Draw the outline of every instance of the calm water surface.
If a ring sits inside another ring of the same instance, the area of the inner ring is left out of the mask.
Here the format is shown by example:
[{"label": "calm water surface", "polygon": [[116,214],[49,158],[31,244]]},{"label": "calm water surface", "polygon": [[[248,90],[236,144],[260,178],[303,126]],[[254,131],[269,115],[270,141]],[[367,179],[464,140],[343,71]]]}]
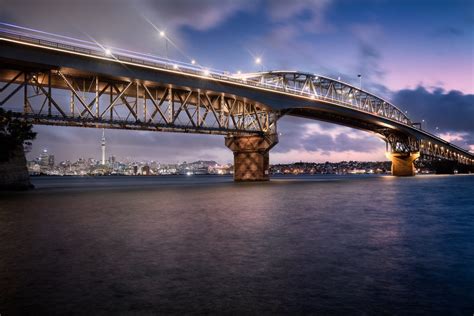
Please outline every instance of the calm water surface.
[{"label": "calm water surface", "polygon": [[0,193],[0,314],[127,314],[186,313],[378,315],[383,314],[473,315],[474,311],[474,176],[419,176],[412,178],[400,178],[369,176],[320,176],[314,177],[274,178],[270,183],[236,184],[229,177],[37,178],[33,180],[38,189],[33,192]]}]

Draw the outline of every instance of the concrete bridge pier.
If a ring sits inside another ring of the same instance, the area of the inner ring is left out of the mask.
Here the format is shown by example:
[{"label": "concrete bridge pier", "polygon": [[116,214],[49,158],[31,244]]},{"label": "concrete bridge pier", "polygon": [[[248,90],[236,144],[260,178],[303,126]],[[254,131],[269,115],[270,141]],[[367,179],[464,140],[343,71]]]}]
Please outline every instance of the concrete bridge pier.
[{"label": "concrete bridge pier", "polygon": [[391,172],[393,176],[415,176],[415,170],[414,161],[419,158],[420,154],[419,152],[414,152],[412,153],[388,153],[387,156],[392,162],[391,168]]},{"label": "concrete bridge pier", "polygon": [[271,135],[257,136],[229,136],[225,138],[225,145],[234,152],[234,181],[240,182],[249,181],[269,181],[269,152],[278,142],[278,138],[276,134]]}]

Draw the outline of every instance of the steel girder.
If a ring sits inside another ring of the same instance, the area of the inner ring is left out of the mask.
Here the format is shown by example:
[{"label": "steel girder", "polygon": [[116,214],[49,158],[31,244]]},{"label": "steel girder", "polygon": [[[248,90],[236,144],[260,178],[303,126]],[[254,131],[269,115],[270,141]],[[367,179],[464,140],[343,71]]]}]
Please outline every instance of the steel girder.
[{"label": "steel girder", "polygon": [[89,77],[78,77],[59,70],[28,71],[22,70],[8,70],[10,79],[0,87],[0,106],[13,112],[17,116],[25,118],[36,124],[114,128],[219,134],[225,135],[272,134],[276,133],[276,124],[278,114],[257,103],[216,92],[176,88],[152,83],[113,80],[97,76]]},{"label": "steel girder", "polygon": [[395,133],[386,130],[380,133],[384,136],[386,143],[386,148],[387,152],[396,153],[409,153],[418,152],[420,149],[420,141],[416,138],[410,135],[399,133]]},{"label": "steel girder", "polygon": [[474,160],[466,154],[457,151],[448,146],[424,139],[424,140],[419,141],[420,152],[423,157],[433,159],[433,158],[438,159],[457,161],[458,163],[470,165],[474,165]]},{"label": "steel girder", "polygon": [[399,109],[395,105],[372,94],[348,84],[342,82],[318,75],[298,72],[276,71],[266,72],[239,75],[239,78],[248,82],[254,82],[274,89],[306,96],[310,97],[314,99],[333,103],[345,106],[386,118],[408,125],[412,124],[409,118]]},{"label": "steel girder", "polygon": [[449,160],[458,162],[458,163],[470,165],[474,164],[474,160],[463,152],[456,150],[452,147],[433,140],[418,138],[412,135],[400,133],[395,133],[389,129],[388,129],[378,131],[382,135],[386,142],[386,151],[392,153],[404,153],[406,154],[419,152],[422,159],[428,159],[426,160],[436,159]]}]

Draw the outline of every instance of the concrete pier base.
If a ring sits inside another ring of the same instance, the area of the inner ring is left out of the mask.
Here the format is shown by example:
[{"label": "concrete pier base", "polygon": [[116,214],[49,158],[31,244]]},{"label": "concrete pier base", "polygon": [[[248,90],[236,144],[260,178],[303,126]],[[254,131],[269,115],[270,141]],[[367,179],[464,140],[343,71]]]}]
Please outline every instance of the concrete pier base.
[{"label": "concrete pier base", "polygon": [[419,158],[420,154],[421,153],[417,152],[413,153],[392,153],[386,154],[392,162],[391,168],[391,172],[393,176],[415,176],[415,172],[416,170],[414,165],[414,161]]},{"label": "concrete pier base", "polygon": [[234,181],[269,181],[269,150],[278,143],[278,139],[276,135],[267,135],[265,136],[230,136],[225,138],[225,145],[234,152]]}]

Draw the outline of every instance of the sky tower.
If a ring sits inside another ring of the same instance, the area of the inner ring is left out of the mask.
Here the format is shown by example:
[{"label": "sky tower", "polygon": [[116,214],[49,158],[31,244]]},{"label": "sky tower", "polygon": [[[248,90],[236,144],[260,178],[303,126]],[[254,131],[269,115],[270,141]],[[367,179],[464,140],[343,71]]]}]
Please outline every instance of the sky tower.
[{"label": "sky tower", "polygon": [[103,127],[102,140],[101,144],[102,154],[102,165],[105,165],[105,151],[106,147],[105,136],[105,130]]}]

